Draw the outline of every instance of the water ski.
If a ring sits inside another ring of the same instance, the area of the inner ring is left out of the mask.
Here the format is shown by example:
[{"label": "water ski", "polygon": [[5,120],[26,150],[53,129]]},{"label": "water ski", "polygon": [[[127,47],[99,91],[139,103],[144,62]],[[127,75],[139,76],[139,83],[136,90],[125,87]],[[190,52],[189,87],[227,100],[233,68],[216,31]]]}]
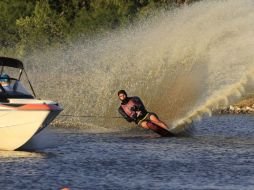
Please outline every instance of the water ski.
[{"label": "water ski", "polygon": [[148,122],[147,124],[150,130],[151,130],[163,137],[174,137],[175,135],[171,132],[151,122]]}]

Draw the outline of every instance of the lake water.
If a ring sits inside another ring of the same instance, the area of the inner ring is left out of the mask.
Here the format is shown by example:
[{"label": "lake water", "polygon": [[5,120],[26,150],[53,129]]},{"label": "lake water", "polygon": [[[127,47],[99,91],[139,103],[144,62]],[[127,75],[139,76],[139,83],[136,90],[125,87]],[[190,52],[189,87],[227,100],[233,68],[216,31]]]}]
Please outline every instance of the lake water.
[{"label": "lake water", "polygon": [[28,152],[24,151],[0,151],[0,185],[1,189],[49,189],[56,190],[65,187],[72,189],[87,189],[91,190],[108,189],[209,189],[223,189],[234,190],[245,189],[254,190],[254,115],[242,115],[238,116],[226,115],[224,116],[214,116],[209,118],[205,118],[201,121],[194,124],[195,129],[192,135],[183,137],[167,138],[159,138],[155,135],[145,131],[135,130],[111,133],[92,133],[85,130],[58,128],[50,128],[43,134],[39,137],[37,141],[40,145],[35,151]]}]

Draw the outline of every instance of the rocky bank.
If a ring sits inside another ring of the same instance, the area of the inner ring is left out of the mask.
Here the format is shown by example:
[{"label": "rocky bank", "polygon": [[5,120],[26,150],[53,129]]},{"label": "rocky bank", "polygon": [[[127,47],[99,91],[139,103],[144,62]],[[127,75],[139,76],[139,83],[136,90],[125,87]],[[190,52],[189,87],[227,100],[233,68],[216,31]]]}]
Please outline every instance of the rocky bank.
[{"label": "rocky bank", "polygon": [[223,107],[219,109],[214,111],[215,113],[226,114],[248,114],[253,113],[254,115],[254,98],[252,97],[248,98],[247,98],[233,105],[230,105],[226,107]]}]

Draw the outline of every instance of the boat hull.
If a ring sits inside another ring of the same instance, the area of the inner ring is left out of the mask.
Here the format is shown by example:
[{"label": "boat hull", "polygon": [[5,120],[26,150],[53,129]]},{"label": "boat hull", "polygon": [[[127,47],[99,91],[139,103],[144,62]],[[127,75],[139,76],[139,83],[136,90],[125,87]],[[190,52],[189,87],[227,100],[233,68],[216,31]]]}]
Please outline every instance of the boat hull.
[{"label": "boat hull", "polygon": [[23,145],[31,139],[34,135],[38,133],[42,130],[49,125],[49,124],[62,110],[58,106],[40,105],[26,105],[20,108],[11,109],[5,106],[4,110],[2,106],[0,109],[0,150],[13,150],[17,149]]}]

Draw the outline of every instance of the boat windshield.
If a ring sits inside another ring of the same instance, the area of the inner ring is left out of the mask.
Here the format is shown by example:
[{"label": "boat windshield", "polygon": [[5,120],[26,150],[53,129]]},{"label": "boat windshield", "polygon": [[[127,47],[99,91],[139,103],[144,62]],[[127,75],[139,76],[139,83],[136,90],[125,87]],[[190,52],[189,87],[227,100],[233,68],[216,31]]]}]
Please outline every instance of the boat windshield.
[{"label": "boat windshield", "polygon": [[0,99],[13,98],[33,98],[33,97],[25,88],[20,81],[16,79],[12,79],[11,81],[10,79],[10,83],[4,83],[0,82],[1,86],[0,91]]}]

